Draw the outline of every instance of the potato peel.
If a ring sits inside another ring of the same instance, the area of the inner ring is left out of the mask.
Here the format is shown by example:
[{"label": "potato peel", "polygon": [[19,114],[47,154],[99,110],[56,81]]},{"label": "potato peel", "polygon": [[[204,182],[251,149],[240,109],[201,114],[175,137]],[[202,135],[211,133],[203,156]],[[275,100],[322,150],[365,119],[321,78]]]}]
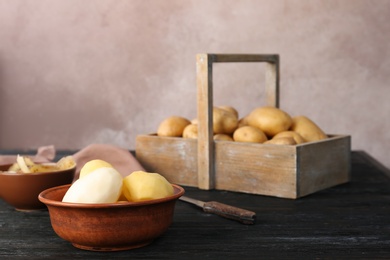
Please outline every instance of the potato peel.
[{"label": "potato peel", "polygon": [[29,168],[26,163],[23,156],[20,156],[18,153],[17,158],[17,164],[19,165],[20,169],[23,173],[31,173]]},{"label": "potato peel", "polygon": [[47,163],[43,164],[35,163],[28,157],[17,155],[16,162],[10,166],[7,172],[21,173],[28,174],[48,172],[59,171],[70,169],[76,166],[76,163],[72,156],[67,156],[62,158],[56,163]]}]

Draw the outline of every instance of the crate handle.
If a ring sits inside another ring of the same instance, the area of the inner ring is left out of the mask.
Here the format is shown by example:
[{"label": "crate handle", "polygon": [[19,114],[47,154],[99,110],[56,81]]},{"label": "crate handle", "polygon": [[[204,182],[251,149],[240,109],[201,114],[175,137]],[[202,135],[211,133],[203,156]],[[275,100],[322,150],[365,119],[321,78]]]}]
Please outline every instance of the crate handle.
[{"label": "crate handle", "polygon": [[214,150],[213,131],[213,94],[212,90],[213,86],[212,73],[213,63],[217,62],[221,63],[236,62],[266,62],[265,82],[266,94],[266,103],[270,106],[279,107],[279,55],[275,54],[197,54],[196,59],[196,80],[198,93],[197,94],[198,134],[198,188],[207,190],[215,188]]}]

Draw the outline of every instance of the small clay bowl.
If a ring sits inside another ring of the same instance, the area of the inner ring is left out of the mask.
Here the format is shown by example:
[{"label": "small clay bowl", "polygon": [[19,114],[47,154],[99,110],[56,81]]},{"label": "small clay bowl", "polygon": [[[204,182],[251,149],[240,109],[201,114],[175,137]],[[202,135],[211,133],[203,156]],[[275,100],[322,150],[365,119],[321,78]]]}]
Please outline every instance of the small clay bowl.
[{"label": "small clay bowl", "polygon": [[127,250],[142,247],[150,244],[155,239],[160,236],[168,229],[172,222],[174,211],[176,201],[185,193],[182,187],[173,184],[174,190],[174,194],[166,198],[136,202],[124,202],[100,204],[70,203],[61,202],[70,185],[51,188],[40,193],[39,197],[40,201],[46,204],[48,208],[52,227],[56,234],[63,239],[70,242],[76,248],[93,251],[114,251]]},{"label": "small clay bowl", "polygon": [[31,173],[27,174],[21,173],[15,173],[3,172],[8,170],[11,165],[12,164],[0,165],[0,198],[1,198],[17,210],[21,211],[46,210],[46,205],[39,201],[38,196],[40,192],[49,188],[72,183],[76,169],[76,167],[64,170],[58,171],[38,173]]}]

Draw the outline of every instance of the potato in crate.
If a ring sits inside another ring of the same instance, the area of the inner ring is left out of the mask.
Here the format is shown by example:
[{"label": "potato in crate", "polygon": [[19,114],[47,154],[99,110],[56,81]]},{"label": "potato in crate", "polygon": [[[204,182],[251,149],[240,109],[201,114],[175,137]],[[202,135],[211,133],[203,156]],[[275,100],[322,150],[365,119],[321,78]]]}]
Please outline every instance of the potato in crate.
[{"label": "potato in crate", "polygon": [[[350,136],[325,134],[312,120],[305,116],[292,116],[279,108],[279,55],[245,54],[197,54],[197,85],[198,91],[197,104],[198,113],[197,122],[192,122],[185,118],[177,117],[178,123],[173,127],[175,134],[162,134],[161,128],[152,134],[138,135],[136,139],[136,157],[147,171],[160,173],[172,183],[208,190],[212,189],[232,191],[294,199],[337,185],[350,181],[350,154],[351,140]],[[216,62],[266,62],[266,87],[267,105],[253,109],[247,116],[239,119],[233,107],[217,107],[213,105],[212,86],[212,65]],[[167,119],[160,124],[159,128],[166,123]],[[175,125],[175,119],[170,121]]]}]

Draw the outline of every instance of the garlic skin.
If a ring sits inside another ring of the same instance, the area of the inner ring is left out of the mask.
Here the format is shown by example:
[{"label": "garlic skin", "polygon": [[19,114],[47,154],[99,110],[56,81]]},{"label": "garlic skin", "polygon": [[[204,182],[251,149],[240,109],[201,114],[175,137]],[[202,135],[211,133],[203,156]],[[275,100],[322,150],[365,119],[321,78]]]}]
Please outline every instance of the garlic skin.
[{"label": "garlic skin", "polygon": [[123,178],[119,172],[113,168],[109,167],[101,167],[84,176],[83,178],[80,178],[74,182],[68,190],[63,198],[62,202],[79,203],[90,203],[94,204],[99,203],[115,203],[118,199],[121,194],[122,190]]}]

